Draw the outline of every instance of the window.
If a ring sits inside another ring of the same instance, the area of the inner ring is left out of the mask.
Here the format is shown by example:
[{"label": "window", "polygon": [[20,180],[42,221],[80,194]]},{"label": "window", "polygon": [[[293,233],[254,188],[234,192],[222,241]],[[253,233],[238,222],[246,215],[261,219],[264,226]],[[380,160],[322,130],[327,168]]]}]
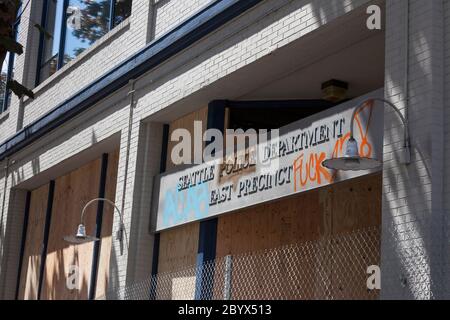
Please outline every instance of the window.
[{"label": "window", "polygon": [[123,21],[130,16],[132,3],[132,0],[117,0],[119,1],[115,1],[114,14],[114,24],[117,25],[121,23]]},{"label": "window", "polygon": [[49,77],[66,64],[74,59],[117,25],[130,16],[131,10],[132,0],[45,0],[44,5],[41,25],[46,29],[41,36],[41,45],[39,61],[39,69],[37,74],[36,85]]},{"label": "window", "polygon": [[[10,105],[11,101],[11,91],[6,89],[7,82],[13,79],[14,75],[15,54],[8,52],[4,60],[3,64],[1,68],[0,83],[0,113],[2,113],[8,109]],[[20,23],[20,18],[18,18],[14,26],[13,30],[16,40],[17,40],[18,31]],[[19,15],[21,11],[21,7],[18,8]]]}]

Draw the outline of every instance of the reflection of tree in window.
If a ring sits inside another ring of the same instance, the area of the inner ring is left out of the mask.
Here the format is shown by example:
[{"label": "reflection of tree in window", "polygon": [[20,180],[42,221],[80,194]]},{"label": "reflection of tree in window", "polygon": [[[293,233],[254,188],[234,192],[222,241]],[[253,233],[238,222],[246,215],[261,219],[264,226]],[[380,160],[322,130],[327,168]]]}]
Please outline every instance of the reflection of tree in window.
[{"label": "reflection of tree in window", "polygon": [[6,92],[7,74],[7,67],[8,55],[5,59],[5,63],[4,61],[1,71],[0,80],[0,112],[4,111],[3,110],[2,106],[4,105],[5,96]]},{"label": "reflection of tree in window", "polygon": [[46,35],[42,34],[42,41],[41,45],[42,53],[39,72],[38,83],[46,79],[56,72],[58,68],[58,59],[61,34],[61,19],[62,19],[64,0],[51,0],[47,2],[47,7],[44,7],[44,11],[47,19],[43,24],[45,27]]},{"label": "reflection of tree in window", "polygon": [[[11,101],[11,90],[7,90],[7,83],[14,79],[14,69],[15,59],[16,55],[7,51],[5,57],[1,66],[0,83],[0,113],[4,112],[9,108]],[[17,41],[20,23],[20,17],[15,23],[13,27],[12,33],[14,34],[14,39]],[[21,3],[17,12],[21,12]]]},{"label": "reflection of tree in window", "polygon": [[78,38],[83,42],[88,42],[90,46],[98,39],[104,35],[109,31],[109,21],[110,1],[106,0],[100,1],[92,1],[84,0],[85,8],[81,9],[81,28],[77,30],[73,30],[73,35]]},{"label": "reflection of tree in window", "polygon": [[14,55],[12,55],[8,52],[4,60],[3,64],[1,68],[0,81],[0,113],[8,109],[11,101],[11,93],[7,89],[7,83],[9,80],[14,78]]},{"label": "reflection of tree in window", "polygon": [[70,33],[67,34],[66,45],[66,50],[64,60],[71,60],[83,52],[87,48],[109,31],[110,0],[95,1],[87,0],[78,1],[80,0],[70,1],[70,6],[76,7],[80,8],[81,16],[81,27],[78,29],[72,29]]},{"label": "reflection of tree in window", "polygon": [[130,16],[132,0],[118,0],[114,2],[114,14],[113,19],[114,25],[112,27],[110,21],[111,7],[111,0],[99,0],[95,1],[91,0],[71,0],[69,5],[80,9],[81,17],[81,27],[77,29],[71,29],[67,36],[66,43],[66,48],[64,60],[71,60],[83,52],[87,48],[94,43],[100,38],[109,32],[110,28],[115,26]]},{"label": "reflection of tree in window", "polygon": [[48,0],[47,5],[44,9],[46,20],[44,24],[48,36],[44,37],[41,41],[42,54],[40,68],[37,83],[40,83],[79,55],[107,33],[115,26],[130,16],[131,12],[132,0]]}]

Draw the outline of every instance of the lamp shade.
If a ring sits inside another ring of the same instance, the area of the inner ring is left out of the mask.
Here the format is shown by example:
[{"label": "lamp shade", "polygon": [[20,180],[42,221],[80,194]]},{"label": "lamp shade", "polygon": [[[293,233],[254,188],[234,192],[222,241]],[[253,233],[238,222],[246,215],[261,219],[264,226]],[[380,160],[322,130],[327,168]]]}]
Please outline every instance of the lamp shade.
[{"label": "lamp shade", "polygon": [[359,152],[359,148],[356,139],[350,138],[346,146],[346,152],[344,157],[325,160],[322,164],[325,167],[329,169],[347,171],[358,171],[375,169],[381,166],[381,162],[375,159],[370,158],[360,157]]},{"label": "lamp shade", "polygon": [[95,241],[99,241],[100,239],[96,237],[86,235],[86,230],[84,224],[80,224],[77,229],[77,231],[75,235],[64,236],[64,240],[67,242],[74,244],[81,244]]}]

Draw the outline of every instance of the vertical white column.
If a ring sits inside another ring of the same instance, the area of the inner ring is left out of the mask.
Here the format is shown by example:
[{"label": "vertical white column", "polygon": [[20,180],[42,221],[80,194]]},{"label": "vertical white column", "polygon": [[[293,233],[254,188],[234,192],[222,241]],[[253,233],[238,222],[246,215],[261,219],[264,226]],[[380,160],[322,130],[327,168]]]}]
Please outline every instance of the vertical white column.
[{"label": "vertical white column", "polygon": [[[442,250],[444,213],[442,209],[443,175],[443,71],[443,17],[443,0],[421,1],[409,1],[409,14],[407,0],[386,2],[386,48],[385,97],[402,109],[409,120],[412,139],[412,163],[408,166],[402,165],[399,160],[401,153],[403,128],[395,113],[386,110],[384,146],[382,252],[382,298],[428,299],[437,297],[441,294],[442,270]],[[409,20],[409,35],[405,34],[408,18]],[[405,75],[408,75],[408,85],[405,85]],[[404,91],[408,87],[408,94]]]},{"label": "vertical white column", "polygon": [[[144,280],[151,276],[153,244],[153,236],[150,232],[152,190],[154,177],[159,174],[163,128],[161,124],[136,121],[133,125],[129,149],[128,172],[125,171],[127,142],[126,131],[122,134],[116,197],[116,203],[120,205],[122,201],[123,188],[126,188],[123,212],[125,228],[124,242],[114,241],[112,250],[111,259],[110,285],[108,291],[125,292],[123,288],[127,285]],[[113,227],[114,232],[119,227],[117,218]],[[124,298],[120,296],[116,298]]]}]

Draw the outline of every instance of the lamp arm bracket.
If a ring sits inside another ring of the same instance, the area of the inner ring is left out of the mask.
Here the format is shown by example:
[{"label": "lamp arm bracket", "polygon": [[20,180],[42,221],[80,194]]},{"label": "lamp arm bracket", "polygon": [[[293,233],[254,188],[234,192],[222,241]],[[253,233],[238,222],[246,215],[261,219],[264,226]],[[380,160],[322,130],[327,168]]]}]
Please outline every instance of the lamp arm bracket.
[{"label": "lamp arm bracket", "polygon": [[84,219],[85,213],[88,207],[92,204],[98,201],[103,201],[108,203],[112,205],[118,213],[120,218],[120,228],[123,228],[123,217],[121,212],[115,203],[108,199],[104,198],[95,198],[97,199],[93,199],[87,203],[86,204],[83,209],[81,215],[81,224],[84,224]]},{"label": "lamp arm bracket", "polygon": [[383,102],[383,105],[389,105],[397,114],[401,120],[404,126],[404,143],[405,143],[404,147],[409,149],[410,147],[410,140],[409,125],[407,120],[398,108],[391,102],[385,99],[379,98],[371,98],[362,102],[354,111],[352,115],[350,127],[351,133],[351,138],[355,137],[354,136],[354,123],[356,116],[359,111],[365,104],[369,102],[376,101]]}]

